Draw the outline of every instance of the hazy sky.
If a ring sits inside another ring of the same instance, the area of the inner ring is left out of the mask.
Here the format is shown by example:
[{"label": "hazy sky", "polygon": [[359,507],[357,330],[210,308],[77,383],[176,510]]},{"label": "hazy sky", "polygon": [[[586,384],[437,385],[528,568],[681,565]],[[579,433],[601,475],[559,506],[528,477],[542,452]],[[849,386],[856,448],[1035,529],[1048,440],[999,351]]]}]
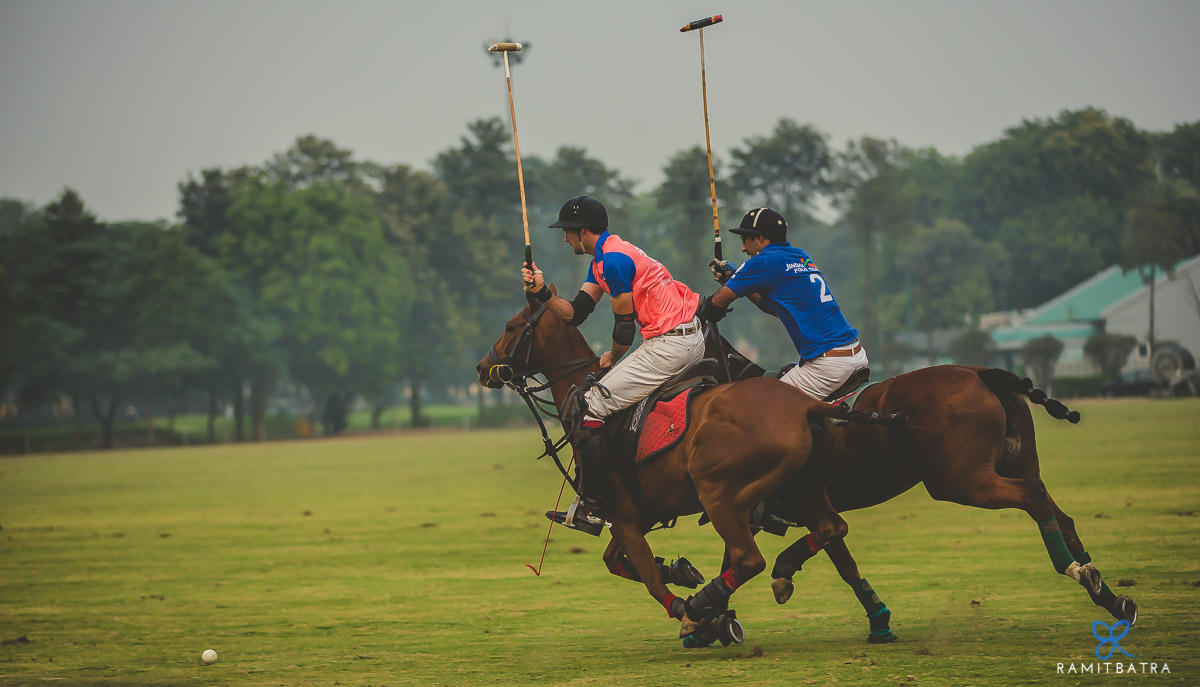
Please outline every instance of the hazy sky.
[{"label": "hazy sky", "polygon": [[260,163],[308,132],[331,139],[362,158],[427,168],[435,153],[458,144],[470,120],[508,113],[502,70],[493,67],[482,46],[507,36],[532,43],[525,62],[513,72],[522,153],[549,156],[561,144],[577,145],[649,188],[661,181],[661,168],[672,153],[704,142],[697,34],[677,32],[686,21],[721,12],[726,22],[705,31],[710,118],[714,150],[721,159],[748,136],[768,134],[781,116],[812,123],[842,145],[848,138],[871,134],[960,156],[1026,118],[1055,116],[1062,109],[1094,105],[1153,131],[1200,118],[1200,2],[1011,0],[978,2],[720,1],[374,1],[222,0],[164,1],[0,0],[0,194],[43,204],[69,184],[102,219],[175,217],[178,181],[206,167]]}]

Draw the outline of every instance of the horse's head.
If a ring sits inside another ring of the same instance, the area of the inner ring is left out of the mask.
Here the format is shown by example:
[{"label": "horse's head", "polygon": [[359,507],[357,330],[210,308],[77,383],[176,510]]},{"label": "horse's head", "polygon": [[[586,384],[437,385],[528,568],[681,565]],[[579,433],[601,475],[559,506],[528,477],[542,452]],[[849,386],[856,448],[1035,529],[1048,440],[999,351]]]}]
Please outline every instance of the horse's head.
[{"label": "horse's head", "polygon": [[[568,336],[568,328],[560,319],[548,311],[547,307],[526,293],[527,305],[506,323],[504,332],[476,367],[479,383],[487,388],[499,389],[519,375],[532,375],[557,362],[554,355],[569,351],[570,347],[560,338]],[[549,288],[557,296],[556,287],[552,283]]]}]

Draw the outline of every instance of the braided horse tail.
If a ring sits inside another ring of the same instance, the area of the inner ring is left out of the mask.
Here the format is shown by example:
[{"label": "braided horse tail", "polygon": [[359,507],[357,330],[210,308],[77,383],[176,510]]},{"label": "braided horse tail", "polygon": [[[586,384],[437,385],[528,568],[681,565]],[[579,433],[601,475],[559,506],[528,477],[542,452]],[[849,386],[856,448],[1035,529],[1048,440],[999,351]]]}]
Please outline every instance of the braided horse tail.
[{"label": "braided horse tail", "polygon": [[1043,406],[1048,414],[1057,419],[1076,424],[1080,421],[1080,412],[1069,409],[1061,402],[1051,398],[1042,390],[1035,387],[1029,378],[1019,378],[1011,372],[997,368],[977,370],[978,375],[987,387],[1000,398],[1006,393],[1014,393],[1027,397],[1032,403]]}]

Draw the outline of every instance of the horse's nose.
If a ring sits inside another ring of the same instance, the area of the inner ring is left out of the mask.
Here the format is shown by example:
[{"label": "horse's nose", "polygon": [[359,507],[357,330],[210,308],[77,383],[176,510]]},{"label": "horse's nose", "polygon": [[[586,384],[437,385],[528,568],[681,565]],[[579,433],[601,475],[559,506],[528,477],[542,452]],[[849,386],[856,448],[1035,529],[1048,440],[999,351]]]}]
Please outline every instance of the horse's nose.
[{"label": "horse's nose", "polygon": [[479,375],[482,376],[484,372],[485,366],[483,362],[481,362],[476,365],[476,370]]}]

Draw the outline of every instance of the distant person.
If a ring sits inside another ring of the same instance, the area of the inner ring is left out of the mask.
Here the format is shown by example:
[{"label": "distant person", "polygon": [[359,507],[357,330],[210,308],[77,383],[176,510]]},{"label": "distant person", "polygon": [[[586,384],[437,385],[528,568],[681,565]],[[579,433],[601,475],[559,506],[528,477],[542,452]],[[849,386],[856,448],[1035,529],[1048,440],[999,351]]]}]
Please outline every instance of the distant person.
[{"label": "distant person", "polygon": [[868,357],[858,338],[858,331],[849,324],[836,302],[826,279],[808,254],[787,242],[787,221],[771,208],[759,208],[747,212],[738,228],[729,230],[742,238],[742,251],[751,257],[736,270],[730,262],[713,260],[710,264],[715,280],[724,285],[701,303],[700,317],[715,323],[725,316],[731,303],[738,298],[747,296],[758,309],[781,320],[799,355],[799,363],[780,379],[820,401],[838,390],[855,372],[868,366]]},{"label": "distant person", "polygon": [[[646,398],[663,383],[703,358],[704,341],[696,311],[700,296],[672,277],[664,266],[627,241],[608,231],[608,216],[603,203],[589,196],[576,196],[561,206],[558,221],[550,227],[564,229],[564,240],[577,255],[591,256],[588,274],[573,301],[552,295],[535,263],[522,268],[522,280],[532,284],[532,294],[554,314],[575,328],[585,321],[603,294],[609,295],[615,319],[611,349],[600,356],[601,369],[611,368],[602,379],[606,393],[594,386],[584,394],[586,416],[573,418],[572,426],[581,428],[571,438],[579,468],[581,494],[568,512],[547,513],[549,518],[597,536],[607,516],[606,471],[606,449],[602,431],[603,419]],[[623,357],[640,329],[642,344],[628,357]]]}]

